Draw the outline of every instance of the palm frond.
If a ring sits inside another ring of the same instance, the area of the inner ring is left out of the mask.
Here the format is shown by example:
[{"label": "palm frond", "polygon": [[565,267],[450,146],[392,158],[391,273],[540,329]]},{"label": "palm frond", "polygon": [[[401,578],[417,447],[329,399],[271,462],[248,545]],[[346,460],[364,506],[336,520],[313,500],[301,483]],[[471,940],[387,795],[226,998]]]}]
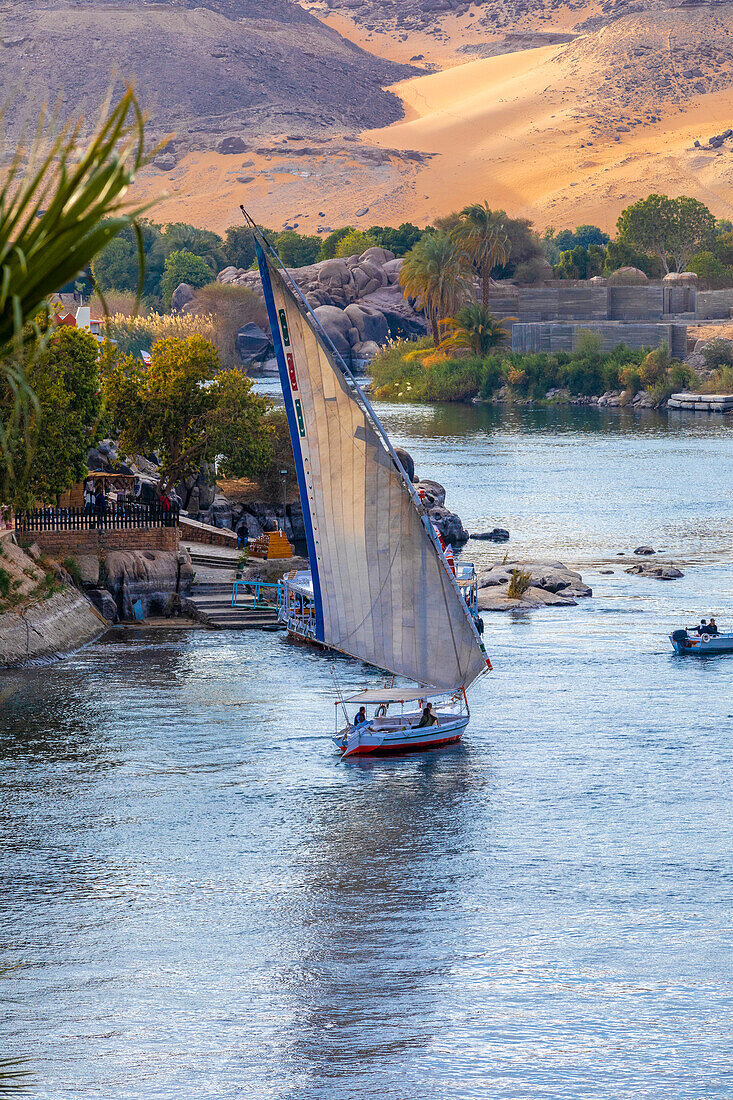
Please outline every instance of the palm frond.
[{"label": "palm frond", "polygon": [[[42,114],[31,146],[19,145],[0,189],[0,390],[5,390],[5,401],[0,391],[0,500],[7,495],[7,480],[11,478],[8,433],[21,430],[34,399],[23,368],[24,335],[46,300],[77,275],[124,228],[133,224],[153,204],[130,205],[125,198],[138,170],[157,152],[161,145],[146,155],[144,148],[144,119],[132,88],[128,87],[114,107],[106,103],[95,131],[87,142],[82,141],[83,119],[68,123],[55,134],[55,120]],[[139,288],[141,294],[144,272],[141,264]]]}]

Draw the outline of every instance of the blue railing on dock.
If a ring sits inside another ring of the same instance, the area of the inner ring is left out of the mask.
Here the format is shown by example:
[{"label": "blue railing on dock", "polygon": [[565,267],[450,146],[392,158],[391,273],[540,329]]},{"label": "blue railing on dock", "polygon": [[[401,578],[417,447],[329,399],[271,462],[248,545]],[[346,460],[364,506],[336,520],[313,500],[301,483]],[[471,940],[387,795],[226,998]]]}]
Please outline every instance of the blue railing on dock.
[{"label": "blue railing on dock", "polygon": [[[254,599],[253,607],[264,606],[276,606],[278,613],[282,605],[283,583],[273,583],[256,580],[249,580],[239,579],[234,581],[233,586],[231,607],[236,607],[239,594],[246,595],[248,589],[252,591]],[[263,590],[270,590],[275,589],[275,599],[267,599],[268,593],[263,594]]]}]

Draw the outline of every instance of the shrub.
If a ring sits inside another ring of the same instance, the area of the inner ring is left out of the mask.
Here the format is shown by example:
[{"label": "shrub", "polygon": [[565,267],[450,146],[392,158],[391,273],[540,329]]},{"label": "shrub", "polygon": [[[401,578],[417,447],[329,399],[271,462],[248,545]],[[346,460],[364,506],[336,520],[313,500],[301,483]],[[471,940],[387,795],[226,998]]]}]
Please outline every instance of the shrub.
[{"label": "shrub", "polygon": [[719,393],[728,394],[733,393],[733,367],[728,366],[724,366],[715,371],[712,378],[706,381],[699,386],[699,391],[707,393]]},{"label": "shrub", "polygon": [[479,392],[479,396],[484,400],[490,399],[494,392],[504,384],[504,375],[502,367],[502,360],[496,357],[490,357],[484,361],[483,368],[483,378]]},{"label": "shrub", "polygon": [[78,561],[72,557],[68,557],[63,560],[62,564],[72,579],[73,582],[76,587],[81,588],[82,586],[82,580],[81,573]]},{"label": "shrub", "polygon": [[642,388],[641,376],[638,366],[632,364],[624,368],[620,373],[620,384],[623,385],[624,389],[630,396],[634,396]]},{"label": "shrub", "polygon": [[511,578],[507,590],[507,597],[514,599],[520,599],[530,589],[532,582],[531,572],[519,569],[513,569],[511,572]]},{"label": "shrub", "polygon": [[195,288],[200,288],[213,281],[215,277],[212,269],[204,259],[190,252],[184,251],[172,251],[165,261],[164,273],[161,282],[161,290],[166,307],[170,308],[173,293],[181,283],[186,283]]},{"label": "shrub", "polygon": [[693,256],[688,266],[690,271],[694,271],[703,282],[712,289],[720,289],[733,286],[733,267],[727,265],[710,251],[702,251]]},{"label": "shrub", "polygon": [[145,317],[128,317],[117,314],[111,317],[106,327],[106,336],[116,343],[121,354],[137,357],[141,351],[150,351],[157,341],[171,337],[179,339],[186,339],[192,335],[199,335],[214,342],[217,334],[213,318],[209,315],[187,313],[175,314],[164,314],[152,313]]},{"label": "shrub", "polygon": [[697,382],[697,376],[692,368],[682,363],[674,362],[669,370],[669,381],[673,391],[690,390],[694,388]]},{"label": "shrub", "polygon": [[400,396],[400,391],[417,381],[423,370],[421,362],[413,357],[413,353],[420,352],[426,353],[435,349],[431,337],[425,337],[417,341],[399,341],[391,343],[382,348],[371,364],[374,392],[377,397],[393,398]]},{"label": "shrub", "polygon": [[10,593],[11,587],[11,576],[9,572],[0,566],[0,599],[7,599]]},{"label": "shrub", "polygon": [[667,372],[671,364],[671,357],[667,343],[663,342],[660,346],[650,352],[643,361],[639,369],[639,376],[642,385],[646,390],[659,385],[667,380]]},{"label": "shrub", "polygon": [[701,353],[705,362],[706,367],[713,370],[721,366],[729,366],[733,365],[733,342],[720,337],[712,338],[702,349]]},{"label": "shrub", "polygon": [[421,378],[422,386],[414,396],[430,401],[459,402],[471,400],[479,391],[483,380],[484,364],[480,357],[471,356],[458,359],[447,359],[434,364],[424,372]]},{"label": "shrub", "polygon": [[262,295],[245,286],[211,283],[197,291],[190,309],[197,315],[212,322],[214,331],[213,339],[219,351],[223,366],[227,369],[241,365],[241,360],[236,348],[236,335],[240,328],[251,322],[256,324],[266,332],[270,330],[265,303]]}]

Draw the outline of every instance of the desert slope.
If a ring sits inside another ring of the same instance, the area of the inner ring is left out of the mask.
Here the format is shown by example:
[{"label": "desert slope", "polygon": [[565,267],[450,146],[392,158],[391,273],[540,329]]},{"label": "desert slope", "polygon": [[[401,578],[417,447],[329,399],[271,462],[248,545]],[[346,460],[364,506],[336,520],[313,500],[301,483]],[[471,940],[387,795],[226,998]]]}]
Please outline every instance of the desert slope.
[{"label": "desert slope", "polygon": [[698,196],[721,216],[733,215],[733,142],[714,150],[694,149],[694,142],[728,129],[733,112],[733,85],[729,47],[733,4],[656,10],[653,18],[638,12],[565,44],[488,58],[395,85],[406,107],[406,120],[371,135],[374,142],[438,153],[421,171],[404,206],[414,220],[422,221],[480,197],[543,224],[564,225],[588,220],[610,228],[624,205],[654,189]]},{"label": "desert slope", "polygon": [[149,133],[156,138],[174,129],[183,147],[212,147],[221,135],[242,133],[251,140],[277,132],[340,132],[389,123],[400,117],[399,102],[382,87],[411,71],[362,51],[289,0],[200,0],[196,3],[177,0],[12,0],[12,4],[0,2],[0,88],[7,107],[3,120],[4,133],[13,138],[26,120],[35,118],[43,104],[59,104],[61,116],[81,111],[95,116],[112,82],[132,81],[150,118]]}]

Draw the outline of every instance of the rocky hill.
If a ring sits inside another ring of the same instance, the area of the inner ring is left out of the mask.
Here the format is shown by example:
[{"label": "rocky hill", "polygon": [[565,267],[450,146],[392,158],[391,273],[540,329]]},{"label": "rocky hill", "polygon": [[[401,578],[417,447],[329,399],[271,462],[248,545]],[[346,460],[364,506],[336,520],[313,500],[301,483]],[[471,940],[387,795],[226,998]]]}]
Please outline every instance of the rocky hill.
[{"label": "rocky hill", "polygon": [[134,0],[0,0],[1,99],[9,104],[2,126],[13,137],[27,119],[36,117],[41,105],[59,103],[61,118],[78,111],[95,116],[112,80],[132,80],[149,117],[151,137],[175,131],[183,148],[212,148],[222,136],[244,133],[250,139],[278,133],[342,132],[390,123],[401,116],[400,101],[382,88],[411,71],[361,50],[289,0]]}]

